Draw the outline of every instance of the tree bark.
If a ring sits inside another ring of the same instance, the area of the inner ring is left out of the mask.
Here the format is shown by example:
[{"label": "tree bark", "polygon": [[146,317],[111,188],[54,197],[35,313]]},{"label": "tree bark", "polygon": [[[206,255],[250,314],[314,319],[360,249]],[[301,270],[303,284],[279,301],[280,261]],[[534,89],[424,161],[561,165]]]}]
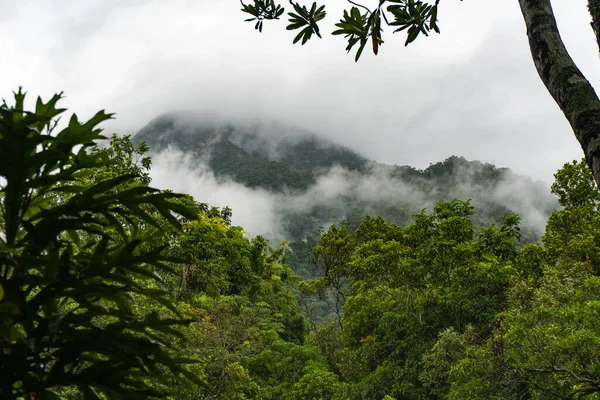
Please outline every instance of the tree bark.
[{"label": "tree bark", "polygon": [[600,49],[600,0],[588,0],[588,9],[590,14],[592,18],[592,22],[591,25],[594,32],[596,36],[596,40]]},{"label": "tree bark", "polygon": [[[583,149],[588,165],[591,169],[596,183],[600,188],[600,101],[592,86],[577,67],[568,53],[560,36],[551,5],[550,0],[519,0],[520,7],[525,21],[530,48],[535,66],[542,81],[568,120],[577,139]],[[593,5],[600,2],[596,0],[589,0],[590,13],[593,13]],[[593,17],[592,27],[595,22]]]}]

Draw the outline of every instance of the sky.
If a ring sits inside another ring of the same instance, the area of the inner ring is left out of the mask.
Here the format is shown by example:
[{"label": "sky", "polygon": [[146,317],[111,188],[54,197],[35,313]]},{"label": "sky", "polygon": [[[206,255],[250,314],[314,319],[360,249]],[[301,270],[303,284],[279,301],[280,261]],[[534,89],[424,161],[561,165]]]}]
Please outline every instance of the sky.
[{"label": "sky", "polygon": [[[109,133],[133,134],[158,115],[171,111],[218,112],[225,118],[251,118],[271,120],[306,129],[351,148],[376,161],[422,168],[453,155],[489,162],[550,184],[554,172],[566,161],[581,158],[582,152],[567,122],[541,82],[531,60],[523,20],[516,0],[442,0],[439,17],[442,34],[420,39],[405,49],[403,35],[392,35],[390,27],[384,33],[385,42],[377,57],[366,52],[357,64],[344,50],[345,40],[327,34],[303,46],[291,44],[294,34],[285,30],[286,21],[266,23],[262,35],[255,31],[235,0],[172,0],[168,1],[108,0],[0,0],[0,97],[10,100],[11,92],[21,85],[32,97],[48,98],[56,92],[65,92],[64,105],[84,119],[101,109],[116,113],[116,119],[104,125]],[[591,83],[600,86],[600,62],[584,0],[552,0],[562,37],[571,55]],[[330,32],[347,2],[328,1],[329,12],[321,27],[324,32]]]}]

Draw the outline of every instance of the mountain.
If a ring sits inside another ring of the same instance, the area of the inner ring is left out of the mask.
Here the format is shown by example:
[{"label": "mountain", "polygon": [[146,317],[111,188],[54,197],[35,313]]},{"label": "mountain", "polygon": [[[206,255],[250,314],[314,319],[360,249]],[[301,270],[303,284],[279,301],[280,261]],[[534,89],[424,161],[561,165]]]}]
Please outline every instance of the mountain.
[{"label": "mountain", "polygon": [[154,119],[133,137],[134,144],[145,140],[154,154],[172,148],[192,155],[197,165],[208,167],[218,180],[236,182],[247,187],[267,190],[275,200],[272,206],[279,217],[281,239],[300,241],[333,223],[345,223],[355,227],[365,215],[380,216],[390,222],[407,225],[412,219],[412,215],[441,201],[449,201],[455,198],[464,200],[471,199],[476,209],[473,221],[480,226],[496,223],[506,214],[517,213],[523,217],[522,229],[526,240],[539,240],[548,215],[557,208],[557,202],[547,185],[516,174],[506,168],[454,156],[421,170],[408,166],[386,165],[372,161],[350,149],[319,137],[314,134],[273,124],[239,124],[209,121],[182,114],[167,114]]},{"label": "mountain", "polygon": [[349,149],[345,148],[306,132],[290,132],[280,127],[250,126],[239,126],[229,123],[217,125],[207,125],[181,115],[169,114],[156,118],[138,132],[133,139],[134,143],[145,141],[153,151],[161,151],[169,146],[198,155],[219,178],[228,178],[252,188],[259,187],[273,191],[292,190],[305,190],[316,182],[317,172],[326,170],[335,165],[339,165],[350,170],[360,170],[366,166],[368,160]]}]

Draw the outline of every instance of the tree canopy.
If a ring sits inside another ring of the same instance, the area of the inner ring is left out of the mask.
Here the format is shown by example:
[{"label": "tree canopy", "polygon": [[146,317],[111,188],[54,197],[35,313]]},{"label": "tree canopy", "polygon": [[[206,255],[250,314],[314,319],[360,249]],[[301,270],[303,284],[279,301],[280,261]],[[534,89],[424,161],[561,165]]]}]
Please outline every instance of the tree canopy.
[{"label": "tree canopy", "polygon": [[524,242],[517,215],[508,214],[495,224],[479,227],[473,222],[474,206],[468,201],[455,199],[418,212],[407,225],[394,224],[380,217],[365,217],[357,225],[333,225],[305,245],[317,274],[304,280],[290,268],[293,248],[284,242],[274,246],[261,236],[251,238],[231,222],[232,209],[212,207],[189,196],[150,188],[148,147],[131,143],[130,137],[113,135],[107,143],[97,125],[111,116],[101,111],[85,123],[73,116],[63,129],[56,129],[60,94],[45,103],[38,99],[34,111],[25,110],[25,94],[17,91],[14,104],[0,106],[0,356],[0,397],[8,399],[285,399],[559,399],[600,398],[599,340],[600,244],[599,192],[585,161],[565,163],[552,187],[562,207],[551,215],[541,242]]}]

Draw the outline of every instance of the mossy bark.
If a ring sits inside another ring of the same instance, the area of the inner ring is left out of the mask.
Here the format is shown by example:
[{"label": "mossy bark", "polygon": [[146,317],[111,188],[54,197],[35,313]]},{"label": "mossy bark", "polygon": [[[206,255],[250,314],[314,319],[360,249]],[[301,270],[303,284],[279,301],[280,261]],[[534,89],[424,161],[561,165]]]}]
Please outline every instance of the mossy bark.
[{"label": "mossy bark", "polygon": [[[600,188],[600,101],[592,86],[575,64],[568,53],[560,36],[551,5],[549,0],[519,0],[520,5],[527,29],[530,47],[535,66],[542,81],[568,120],[584,152],[588,164],[592,171],[596,183]],[[589,0],[590,12],[594,9],[593,5],[600,0]],[[592,27],[596,23],[593,16]]]},{"label": "mossy bark", "polygon": [[600,48],[600,0],[588,0],[588,9],[590,14],[592,18],[591,26],[596,36],[596,40]]}]

